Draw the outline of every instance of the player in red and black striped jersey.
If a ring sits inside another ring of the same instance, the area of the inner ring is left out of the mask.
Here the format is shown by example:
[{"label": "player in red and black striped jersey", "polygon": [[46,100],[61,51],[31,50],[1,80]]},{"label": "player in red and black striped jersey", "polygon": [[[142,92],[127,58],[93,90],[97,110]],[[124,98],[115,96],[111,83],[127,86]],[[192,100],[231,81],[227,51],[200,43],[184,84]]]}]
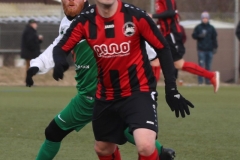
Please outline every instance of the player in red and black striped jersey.
[{"label": "player in red and black striped jersey", "polygon": [[93,115],[93,129],[96,141],[95,146],[95,150],[100,160],[121,160],[120,154],[116,144],[124,144],[126,141],[123,131],[129,126],[129,132],[133,134],[138,152],[139,156],[139,160],[157,160],[159,159],[155,145],[155,140],[158,130],[157,109],[156,96],[156,80],[154,76],[146,53],[145,40],[153,47],[156,52],[161,63],[165,80],[165,84],[166,100],[172,111],[175,111],[176,116],[179,117],[179,113],[184,117],[190,114],[188,106],[195,107],[177,91],[174,73],[174,66],[169,46],[150,17],[143,11],[136,7],[118,0],[95,0],[96,5],[91,6],[74,19],[71,25],[62,39],[53,49],[53,57],[55,64],[53,75],[56,80],[63,77],[64,66],[67,65],[66,56],[80,40],[85,39],[93,50],[96,60],[98,68],[98,82],[95,105]]},{"label": "player in red and black striped jersey", "polygon": [[212,84],[214,87],[215,94],[218,90],[220,83],[220,75],[218,71],[214,72],[209,71],[196,64],[192,62],[186,62],[183,58],[184,53],[185,55],[185,48],[183,44],[182,38],[181,29],[179,22],[179,15],[177,9],[175,0],[156,0],[155,3],[155,7],[156,13],[151,15],[152,14],[148,14],[153,18],[157,18],[158,19],[157,24],[161,25],[160,26],[160,29],[170,46],[174,62],[176,69],[181,69],[181,70],[189,72],[196,75],[204,77],[210,80]]}]

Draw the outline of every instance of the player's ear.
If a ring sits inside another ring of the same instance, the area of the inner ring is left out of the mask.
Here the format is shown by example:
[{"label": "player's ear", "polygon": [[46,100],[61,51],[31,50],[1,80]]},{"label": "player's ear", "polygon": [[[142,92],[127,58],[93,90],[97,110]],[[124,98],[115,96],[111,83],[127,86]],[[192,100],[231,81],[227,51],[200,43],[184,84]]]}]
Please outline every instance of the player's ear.
[{"label": "player's ear", "polygon": [[86,2],[86,0],[83,1]]}]

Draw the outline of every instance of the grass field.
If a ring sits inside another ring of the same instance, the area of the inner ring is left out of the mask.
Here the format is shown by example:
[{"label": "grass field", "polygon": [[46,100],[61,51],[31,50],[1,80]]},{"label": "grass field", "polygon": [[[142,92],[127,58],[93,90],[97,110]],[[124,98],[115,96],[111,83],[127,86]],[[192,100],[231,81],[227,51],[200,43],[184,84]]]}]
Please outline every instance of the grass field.
[{"label": "grass field", "polygon": [[[171,112],[165,101],[164,96],[163,87],[158,87],[159,95],[158,102],[159,130],[158,139],[166,147],[170,147],[175,149],[177,153],[176,160],[240,160],[240,86],[223,86],[218,93],[214,95],[212,87],[208,86],[200,87],[196,86],[194,87],[179,87],[180,92],[196,106],[194,109],[191,109],[191,115],[185,118],[175,118],[174,112]],[[75,87],[44,87],[36,86],[31,88],[23,87],[14,87],[0,86],[0,160],[34,160],[40,146],[44,139],[44,129],[52,119],[69,101],[76,93]],[[63,141],[60,151],[55,160],[92,160],[97,159],[93,149],[94,138],[91,128],[91,124],[88,124],[80,133],[74,132],[67,136]],[[132,144],[126,144],[120,147],[123,160],[137,160],[137,155],[136,150]]]}]

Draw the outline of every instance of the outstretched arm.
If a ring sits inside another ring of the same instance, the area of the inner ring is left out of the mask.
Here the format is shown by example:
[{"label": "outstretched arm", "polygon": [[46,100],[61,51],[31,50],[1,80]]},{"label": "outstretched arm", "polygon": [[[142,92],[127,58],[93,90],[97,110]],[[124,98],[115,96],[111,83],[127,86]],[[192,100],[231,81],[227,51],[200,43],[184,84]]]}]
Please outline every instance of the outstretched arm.
[{"label": "outstretched arm", "polygon": [[27,72],[26,85],[27,86],[31,87],[34,83],[32,77],[37,74],[44,74],[46,73],[54,67],[53,54],[53,48],[61,39],[63,35],[68,28],[71,22],[72,21],[67,20],[67,19],[68,18],[64,17],[61,22],[59,29],[59,33],[58,37],[54,40],[52,44],[49,45],[45,51],[36,58],[31,60],[30,63],[30,67]]},{"label": "outstretched arm", "polygon": [[84,29],[83,29],[82,17],[83,16],[77,16],[79,17],[75,18],[61,40],[59,42],[53,49],[53,59],[55,64],[53,74],[53,78],[58,81],[59,79],[63,79],[63,72],[67,70],[69,66],[67,62],[66,58],[68,54],[77,44],[79,42],[82,40]]},{"label": "outstretched arm", "polygon": [[168,104],[172,111],[176,111],[175,112],[176,117],[179,117],[179,112],[183,118],[184,116],[185,118],[185,114],[189,115],[190,113],[189,106],[193,108],[194,107],[192,103],[185,99],[178,91],[176,85],[175,72],[175,68],[173,62],[172,55],[168,44],[165,39],[160,32],[155,24],[150,17],[143,13],[142,17],[139,21],[138,28],[140,32],[146,41],[153,47],[157,54],[160,61],[160,62],[165,80],[165,90],[166,96],[165,96],[167,104]]}]

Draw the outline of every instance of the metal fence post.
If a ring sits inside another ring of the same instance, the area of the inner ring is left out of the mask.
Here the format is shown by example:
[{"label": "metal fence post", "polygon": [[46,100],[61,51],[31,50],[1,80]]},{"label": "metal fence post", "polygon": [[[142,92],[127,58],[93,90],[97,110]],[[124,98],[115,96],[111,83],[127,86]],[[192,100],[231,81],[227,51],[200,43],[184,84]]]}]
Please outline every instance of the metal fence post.
[{"label": "metal fence post", "polygon": [[[234,80],[235,83],[238,83],[239,79],[239,42],[234,33],[235,40],[234,38],[235,42],[235,51],[234,62],[235,62],[234,66],[234,70],[235,74],[233,75],[235,75]],[[234,17],[235,21],[235,30],[236,28],[236,27],[239,21],[239,0],[235,0],[235,17],[234,15],[235,19]]]},{"label": "metal fence post", "polygon": [[151,14],[155,13],[155,9],[154,4],[155,6],[155,0],[150,0],[150,13],[153,13]]}]

